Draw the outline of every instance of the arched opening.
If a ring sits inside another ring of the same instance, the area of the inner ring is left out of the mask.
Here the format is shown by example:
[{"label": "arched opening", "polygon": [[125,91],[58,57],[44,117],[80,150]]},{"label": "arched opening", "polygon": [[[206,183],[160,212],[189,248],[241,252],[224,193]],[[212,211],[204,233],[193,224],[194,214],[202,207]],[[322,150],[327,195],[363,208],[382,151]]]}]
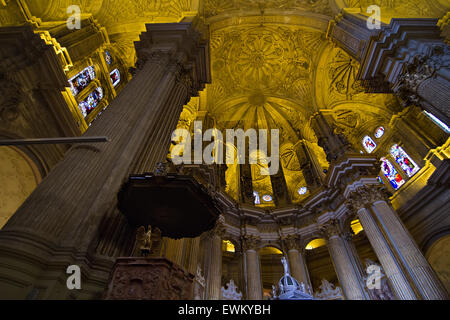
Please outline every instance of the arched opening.
[{"label": "arched opening", "polygon": [[320,293],[320,287],[322,283],[322,280],[326,280],[336,286],[340,286],[328,249],[325,239],[321,238],[316,238],[308,242],[305,248],[305,259],[306,263],[309,273],[312,287],[315,294]]},{"label": "arched opening", "polygon": [[242,270],[241,261],[241,256],[240,251],[236,243],[225,238],[222,242],[222,268],[221,285],[223,288],[227,288],[227,284],[233,279],[238,291],[244,294],[243,285],[243,280],[241,276],[241,268]]},{"label": "arched opening", "polygon": [[263,293],[263,299],[269,299],[272,295],[272,285],[276,286],[281,278],[284,274],[283,266],[281,260],[283,256],[283,252],[279,249],[273,246],[267,246],[260,249],[259,252],[261,267],[261,274]]},{"label": "arched opening", "polygon": [[31,159],[21,150],[13,147],[0,147],[0,185],[2,186],[0,189],[0,229],[2,228],[37,186],[41,180],[41,175],[38,169]]},{"label": "arched opening", "polygon": [[432,245],[427,251],[426,256],[430,264],[439,277],[442,282],[446,288],[449,293],[450,291],[450,234],[440,238],[436,241]]}]

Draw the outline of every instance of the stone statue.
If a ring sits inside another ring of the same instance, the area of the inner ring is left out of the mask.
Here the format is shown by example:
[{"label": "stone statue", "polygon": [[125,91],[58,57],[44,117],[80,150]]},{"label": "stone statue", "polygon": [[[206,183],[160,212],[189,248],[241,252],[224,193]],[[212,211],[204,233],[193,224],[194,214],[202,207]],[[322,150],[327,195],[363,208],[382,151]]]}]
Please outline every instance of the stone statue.
[{"label": "stone statue", "polygon": [[225,286],[227,286],[227,289],[226,290],[223,286],[221,289],[221,294],[222,300],[242,300],[242,293],[238,291],[233,279],[231,279],[229,283]]},{"label": "stone statue", "polygon": [[197,265],[196,275],[194,281],[194,300],[203,300],[204,292],[206,284],[206,282],[204,276],[202,275],[202,271],[200,267],[198,266]]},{"label": "stone statue", "polygon": [[277,294],[275,285],[272,285],[272,299],[277,299]]},{"label": "stone statue", "polygon": [[289,268],[288,263],[285,257],[284,256],[281,260],[282,265],[283,263],[284,273],[285,275],[289,275]]},{"label": "stone statue", "polygon": [[342,300],[344,299],[341,288],[337,287],[335,288],[333,284],[329,282],[325,279],[322,279],[322,283],[320,287],[319,287],[321,291],[320,292],[316,294],[316,298],[323,300]]},{"label": "stone statue", "polygon": [[167,175],[167,163],[162,162],[158,162],[160,163],[157,163],[154,171],[154,175],[157,176],[163,176]]},{"label": "stone statue", "polygon": [[389,286],[387,278],[382,267],[378,264],[369,259],[365,259],[366,269],[366,274],[367,274],[364,278],[367,287],[372,299],[377,300],[395,300],[395,296]]},{"label": "stone statue", "polygon": [[159,243],[161,236],[161,232],[158,228],[154,228],[154,232],[152,234],[152,228],[149,224],[147,232],[144,226],[142,226],[137,229],[135,246],[133,252],[133,256],[148,256],[153,253],[153,249],[156,243]]}]

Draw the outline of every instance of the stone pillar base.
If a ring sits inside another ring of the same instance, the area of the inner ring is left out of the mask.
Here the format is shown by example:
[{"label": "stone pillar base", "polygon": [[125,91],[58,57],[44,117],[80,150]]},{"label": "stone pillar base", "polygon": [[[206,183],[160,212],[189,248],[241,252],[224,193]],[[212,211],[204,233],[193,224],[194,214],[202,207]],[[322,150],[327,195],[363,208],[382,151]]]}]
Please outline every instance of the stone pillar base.
[{"label": "stone pillar base", "polygon": [[108,287],[103,299],[108,300],[193,300],[193,284],[194,276],[172,262],[162,257],[151,257],[147,258],[141,257],[126,257],[124,258],[117,258],[110,278]]}]

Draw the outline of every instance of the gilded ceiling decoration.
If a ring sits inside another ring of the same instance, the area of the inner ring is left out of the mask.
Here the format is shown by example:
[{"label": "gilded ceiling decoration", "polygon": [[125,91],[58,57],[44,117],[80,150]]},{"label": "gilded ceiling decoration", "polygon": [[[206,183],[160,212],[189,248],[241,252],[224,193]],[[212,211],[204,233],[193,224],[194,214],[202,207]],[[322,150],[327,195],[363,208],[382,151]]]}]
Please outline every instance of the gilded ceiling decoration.
[{"label": "gilded ceiling decoration", "polygon": [[359,68],[359,64],[356,60],[352,58],[342,51],[338,51],[337,53],[329,64],[328,75],[329,79],[331,82],[329,89],[330,92],[335,91],[340,94],[346,96],[346,99],[351,100],[353,96],[364,92],[364,89],[360,83],[357,79],[357,73]]},{"label": "gilded ceiling decoration", "polygon": [[376,5],[382,8],[382,14],[386,15],[386,17],[382,17],[382,20],[387,22],[387,18],[396,17],[396,18],[421,17],[425,18],[428,17],[442,16],[445,12],[445,6],[447,6],[447,11],[450,6],[450,2],[447,0],[434,0],[430,1],[418,0],[344,0],[348,8],[360,8],[364,14],[370,5]]},{"label": "gilded ceiling decoration", "polygon": [[315,93],[316,93],[317,104],[323,108],[333,108],[336,106],[349,101],[366,103],[379,106],[384,106],[390,102],[391,96],[384,94],[367,94],[357,80],[357,75],[359,68],[359,63],[354,60],[343,50],[329,46],[322,54],[317,70],[315,83],[316,87]]},{"label": "gilded ceiling decoration", "polygon": [[191,11],[191,0],[141,0],[127,1],[105,0],[100,13],[99,11],[98,20],[107,26],[116,23],[132,22],[138,20],[152,18],[155,20],[160,20],[165,17],[170,19],[171,18],[175,21],[179,20],[183,17],[183,13]]},{"label": "gilded ceiling decoration", "polygon": [[215,16],[230,10],[248,10],[255,9],[259,10],[272,9],[296,9],[329,15],[331,14],[331,10],[328,4],[328,0],[239,0],[235,1],[213,0],[205,0],[204,7],[204,13],[205,17]]},{"label": "gilded ceiling decoration", "polygon": [[257,89],[264,90],[268,95],[303,97],[309,90],[310,75],[312,68],[312,51],[324,41],[320,33],[285,27],[269,26],[257,26],[248,28],[243,27],[229,30],[219,31],[213,34],[211,39],[214,83],[223,87],[225,96],[247,94]]},{"label": "gilded ceiling decoration", "polygon": [[55,0],[45,1],[45,5],[43,5],[44,1],[29,0],[25,0],[32,14],[44,20],[67,20],[67,8],[72,5],[76,5],[80,6],[82,13],[88,13],[92,14],[106,27],[110,27],[116,23],[124,24],[129,23],[145,18],[158,18],[171,17],[178,20],[182,17],[183,13],[191,11],[191,0]]},{"label": "gilded ceiling decoration", "polygon": [[211,42],[212,52],[212,67],[213,83],[208,88],[208,108],[224,126],[254,128],[281,128],[285,139],[296,141],[299,137],[296,132],[306,118],[299,109],[310,110],[313,104],[312,97],[312,88],[314,64],[314,50],[322,46],[324,41],[322,33],[297,28],[271,25],[270,26],[236,27],[216,31],[212,36]]},{"label": "gilded ceiling decoration", "polygon": [[[389,114],[390,104],[394,103],[391,96],[378,94],[366,94],[357,79],[359,64],[343,51],[332,47],[325,37],[326,24],[334,16],[328,0],[168,0],[50,0],[43,5],[31,0],[23,0],[29,5],[30,13],[45,21],[63,21],[67,19],[67,6],[79,5],[84,13],[92,14],[100,26],[105,27],[111,44],[111,51],[124,62],[125,67],[133,66],[135,62],[134,42],[145,28],[145,23],[177,22],[186,16],[196,15],[198,11],[210,25],[212,81],[200,98],[194,98],[183,110],[177,127],[189,129],[200,111],[208,111],[220,130],[237,128],[280,129],[281,162],[290,197],[295,204],[302,199],[297,190],[306,184],[295,149],[299,141],[303,141],[317,158],[322,169],[329,167],[324,152],[317,144],[317,138],[310,125],[310,116],[318,110],[326,110],[332,114],[337,128],[356,139],[361,132],[384,121],[380,114]],[[420,7],[427,13],[432,6],[418,6],[416,0],[403,1],[391,0],[345,0],[348,7],[359,7],[363,12],[369,3],[381,5],[387,12],[413,6]],[[227,190],[236,200],[240,197],[239,166],[229,166],[226,172]],[[252,167],[254,188],[262,194],[273,194],[270,178],[258,176],[257,166]],[[0,11],[0,21],[10,21]]]}]

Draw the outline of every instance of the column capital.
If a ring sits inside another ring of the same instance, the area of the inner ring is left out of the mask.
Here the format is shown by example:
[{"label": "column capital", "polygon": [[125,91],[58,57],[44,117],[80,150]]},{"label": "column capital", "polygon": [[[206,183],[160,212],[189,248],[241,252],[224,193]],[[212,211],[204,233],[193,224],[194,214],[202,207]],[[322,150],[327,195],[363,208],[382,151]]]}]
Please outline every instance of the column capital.
[{"label": "column capital", "polygon": [[348,232],[344,232],[342,235],[343,238],[347,241],[352,241],[352,240],[355,235],[352,231],[346,231]]},{"label": "column capital", "polygon": [[281,239],[287,250],[294,250],[301,251],[302,248],[301,243],[301,239],[299,235],[287,235],[289,236],[285,236]]},{"label": "column capital", "polygon": [[165,67],[169,64],[170,58],[170,53],[159,50],[154,50],[156,51],[144,51],[139,54],[134,68],[130,68],[130,73],[134,76],[141,70],[142,70],[147,63],[155,63]]},{"label": "column capital", "polygon": [[319,227],[320,232],[322,236],[324,236],[327,240],[335,236],[340,236],[342,233],[341,227],[339,221],[336,219],[331,219]]},{"label": "column capital", "polygon": [[389,193],[385,187],[381,185],[366,185],[358,188],[349,195],[346,202],[348,209],[357,213],[357,210],[373,203],[377,201],[384,201],[388,203],[390,202],[389,197]]},{"label": "column capital", "polygon": [[253,250],[258,250],[261,244],[261,238],[253,235],[252,235],[241,236],[241,240],[244,251]]},{"label": "column capital", "polygon": [[182,22],[174,24],[150,24],[146,25],[146,31],[141,34],[139,42],[135,42],[136,52],[138,59],[136,69],[142,69],[145,64],[149,61],[166,64],[171,71],[175,72],[177,81],[187,86],[190,94],[195,94],[204,89],[206,83],[211,83],[211,77],[210,62],[209,41],[205,38],[208,36],[198,31],[198,21],[193,21],[189,22]]},{"label": "column capital", "polygon": [[2,96],[0,99],[0,120],[7,122],[12,122],[16,120],[19,116],[19,106],[23,103],[24,99],[24,94],[19,84],[12,80],[7,78],[5,74],[0,72],[0,92],[2,92]]},{"label": "column capital", "polygon": [[411,62],[405,63],[403,74],[400,74],[393,88],[394,93],[398,95],[406,105],[414,104],[418,104],[422,101],[418,94],[418,90],[421,84],[426,80],[432,77],[439,70],[447,66],[448,64],[448,57],[450,54],[450,48],[444,44],[440,45],[434,45],[428,54],[424,54],[422,53],[415,55]]},{"label": "column capital", "polygon": [[221,239],[225,236],[226,232],[226,226],[225,219],[223,215],[220,215],[218,218],[214,227],[212,230],[210,230],[208,235],[211,237],[217,236],[221,238]]}]

